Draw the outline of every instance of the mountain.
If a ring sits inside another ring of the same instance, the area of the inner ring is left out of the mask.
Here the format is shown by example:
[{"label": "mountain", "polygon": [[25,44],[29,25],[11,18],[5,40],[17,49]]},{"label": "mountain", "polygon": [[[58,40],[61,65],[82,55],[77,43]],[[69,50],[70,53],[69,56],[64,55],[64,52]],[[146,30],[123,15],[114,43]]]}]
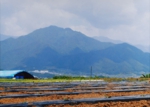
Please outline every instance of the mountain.
[{"label": "mountain", "polygon": [[34,31],[27,35],[19,37],[20,38],[10,38],[0,42],[1,46],[1,55],[0,53],[1,67],[3,69],[13,69],[17,67],[15,66],[25,66],[27,65],[22,65],[22,61],[27,58],[29,57],[33,57],[40,53],[47,47],[59,53],[60,54],[68,54],[73,51],[73,50],[78,48],[84,52],[88,52],[94,50],[98,50],[106,48],[113,45],[112,43],[108,43],[100,42],[99,41],[86,36],[80,32],[74,31],[68,28],[64,29],[59,27],[53,26],[49,26],[51,27],[42,28]]},{"label": "mountain", "polygon": [[102,36],[94,36],[93,38],[102,42],[110,42],[116,44],[123,43],[123,41],[110,39],[110,38]]},{"label": "mountain", "polygon": [[150,43],[149,46],[147,45],[148,46],[144,45],[135,45],[135,46],[145,52],[149,52],[150,54]]},{"label": "mountain", "polygon": [[88,37],[80,32],[74,31],[69,28],[62,28],[54,26],[50,26],[50,27],[38,29],[29,34],[15,39],[11,38],[0,42],[1,46],[0,63],[1,61],[1,69],[23,69],[31,71],[38,70],[48,70],[51,72],[55,72],[60,74],[75,75],[90,75],[90,70],[92,66],[93,71],[93,75],[113,75],[117,76],[118,75],[125,76],[141,75],[141,73],[148,73],[150,69],[150,53],[145,53],[137,48],[133,46],[126,43],[119,44],[115,44],[107,42],[101,42],[92,38]]},{"label": "mountain", "polygon": [[[148,58],[150,58],[150,54],[148,53],[144,53],[138,49],[128,44],[124,43],[125,44],[120,44],[112,46],[102,50],[97,50],[84,53],[84,52],[72,54],[66,55],[62,55],[53,50],[49,48],[46,48],[34,57],[28,58],[24,60],[23,64],[27,66],[27,67],[34,70],[34,67],[38,69],[49,69],[56,70],[56,68],[62,69],[69,70],[69,72],[64,71],[68,74],[69,73],[73,74],[77,73],[78,74],[84,74],[88,75],[90,72],[91,65],[93,68],[93,72],[95,75],[104,74],[109,74],[113,75],[122,74],[122,75],[126,74],[130,75],[131,73],[140,75],[140,73],[147,72],[149,71],[149,67],[150,63]],[[77,52],[79,52],[78,49]],[[47,54],[50,53],[52,54]],[[35,64],[36,62],[36,66]]]},{"label": "mountain", "polygon": [[[125,43],[123,41],[110,39],[110,38],[102,36],[94,36],[93,38],[102,42],[110,42],[116,44]],[[136,47],[141,50],[145,52],[149,52],[150,54],[150,46],[142,45],[133,45]]]},{"label": "mountain", "polygon": [[0,34],[0,41],[10,38],[11,36],[6,35],[2,34]]}]

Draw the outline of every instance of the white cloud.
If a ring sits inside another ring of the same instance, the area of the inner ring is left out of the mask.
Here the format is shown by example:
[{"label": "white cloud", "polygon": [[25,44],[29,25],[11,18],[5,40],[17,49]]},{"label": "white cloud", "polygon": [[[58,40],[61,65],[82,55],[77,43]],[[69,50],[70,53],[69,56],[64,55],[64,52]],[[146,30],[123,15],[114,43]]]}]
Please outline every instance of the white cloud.
[{"label": "white cloud", "polygon": [[23,0],[25,1],[19,0],[0,0],[1,6],[1,14],[0,25],[1,27],[0,32],[4,34],[9,35],[18,36],[27,34],[31,32],[36,29],[49,26],[54,25],[62,27],[69,27],[75,30],[80,31],[85,34],[89,36],[105,36],[114,39],[125,41],[133,44],[137,44],[150,45],[149,41],[150,31],[149,33],[150,25],[150,5],[149,0],[123,0],[125,1],[119,0],[79,0],[81,1],[73,0]]},{"label": "white cloud", "polygon": [[45,70],[36,70],[32,71],[32,72],[44,74],[47,73],[49,73],[49,71]]},{"label": "white cloud", "polygon": [[61,74],[56,72],[45,70],[33,70],[35,71],[31,71],[31,72],[43,74],[52,74],[57,75],[61,75]]}]

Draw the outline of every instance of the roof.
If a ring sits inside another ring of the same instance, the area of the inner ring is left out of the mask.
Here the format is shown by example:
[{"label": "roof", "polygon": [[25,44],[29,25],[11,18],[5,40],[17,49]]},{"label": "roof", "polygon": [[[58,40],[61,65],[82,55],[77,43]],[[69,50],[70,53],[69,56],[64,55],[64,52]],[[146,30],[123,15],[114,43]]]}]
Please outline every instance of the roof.
[{"label": "roof", "polygon": [[23,70],[0,70],[0,77],[14,77],[14,75],[20,72],[25,71]]}]

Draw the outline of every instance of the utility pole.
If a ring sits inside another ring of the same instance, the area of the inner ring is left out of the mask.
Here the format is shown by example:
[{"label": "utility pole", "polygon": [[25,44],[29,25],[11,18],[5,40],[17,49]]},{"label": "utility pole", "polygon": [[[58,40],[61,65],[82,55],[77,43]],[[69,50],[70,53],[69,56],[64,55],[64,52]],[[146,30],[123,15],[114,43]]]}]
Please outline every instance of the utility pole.
[{"label": "utility pole", "polygon": [[91,67],[91,79],[92,77],[92,65]]}]

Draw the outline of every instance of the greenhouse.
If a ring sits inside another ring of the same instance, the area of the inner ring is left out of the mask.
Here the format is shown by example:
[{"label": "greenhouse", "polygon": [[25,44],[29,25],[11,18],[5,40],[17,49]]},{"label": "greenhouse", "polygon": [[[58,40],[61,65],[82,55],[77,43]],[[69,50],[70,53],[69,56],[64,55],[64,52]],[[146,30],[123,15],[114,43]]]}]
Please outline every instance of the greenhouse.
[{"label": "greenhouse", "polygon": [[0,70],[0,78],[9,78],[22,79],[33,79],[34,77],[34,76],[26,71],[22,70]]}]

